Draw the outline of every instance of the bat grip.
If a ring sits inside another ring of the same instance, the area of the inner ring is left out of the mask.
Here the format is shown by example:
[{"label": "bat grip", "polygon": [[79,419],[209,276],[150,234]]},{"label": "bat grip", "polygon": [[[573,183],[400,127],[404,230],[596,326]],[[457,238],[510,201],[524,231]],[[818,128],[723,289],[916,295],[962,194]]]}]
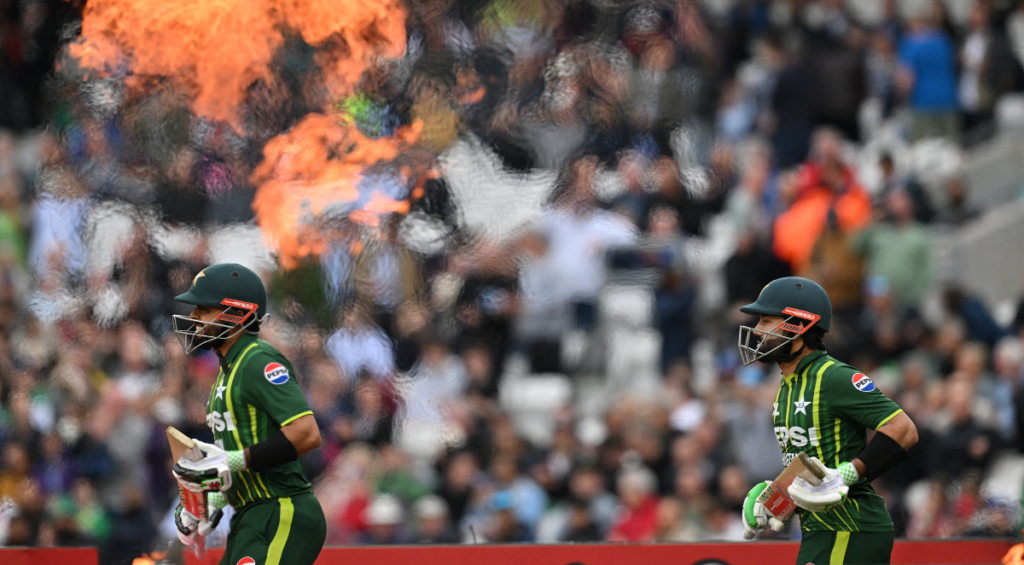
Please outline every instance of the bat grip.
[{"label": "bat grip", "polygon": [[822,480],[825,478],[825,472],[817,465],[816,465],[811,461],[809,456],[804,452],[799,452],[798,457],[804,465],[817,479]]}]

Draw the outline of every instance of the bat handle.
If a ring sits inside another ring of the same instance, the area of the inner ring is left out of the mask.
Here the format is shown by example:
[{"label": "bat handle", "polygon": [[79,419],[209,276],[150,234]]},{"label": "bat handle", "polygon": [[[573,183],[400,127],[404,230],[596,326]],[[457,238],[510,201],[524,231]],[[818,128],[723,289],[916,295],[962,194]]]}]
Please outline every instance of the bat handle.
[{"label": "bat handle", "polygon": [[817,479],[822,480],[825,478],[825,472],[817,465],[816,465],[811,461],[809,456],[804,452],[799,452],[798,457],[804,465]]}]

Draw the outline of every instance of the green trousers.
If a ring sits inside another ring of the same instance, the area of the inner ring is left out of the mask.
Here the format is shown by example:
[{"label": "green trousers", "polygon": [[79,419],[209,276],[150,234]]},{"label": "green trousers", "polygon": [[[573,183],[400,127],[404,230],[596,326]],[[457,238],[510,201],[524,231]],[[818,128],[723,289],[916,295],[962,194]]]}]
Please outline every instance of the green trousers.
[{"label": "green trousers", "polygon": [[324,544],[326,533],[326,520],[319,502],[311,492],[295,496],[270,499],[250,504],[238,510],[231,520],[225,553],[219,565],[313,565]]},{"label": "green trousers", "polygon": [[889,565],[894,542],[894,532],[855,532],[812,531],[804,532],[797,559],[797,565],[847,565]]}]

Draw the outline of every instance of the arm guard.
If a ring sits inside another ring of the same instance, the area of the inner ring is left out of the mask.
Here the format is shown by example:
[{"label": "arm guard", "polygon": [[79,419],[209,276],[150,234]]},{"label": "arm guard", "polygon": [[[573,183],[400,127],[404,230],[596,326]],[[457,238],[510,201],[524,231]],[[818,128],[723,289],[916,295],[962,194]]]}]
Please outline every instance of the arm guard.
[{"label": "arm guard", "polygon": [[862,452],[857,457],[865,465],[865,477],[869,483],[908,457],[907,451],[897,442],[886,434],[877,432]]},{"label": "arm guard", "polygon": [[298,459],[298,454],[295,447],[282,431],[279,431],[266,440],[249,447],[249,469],[254,472],[259,472],[263,470],[294,461]]}]

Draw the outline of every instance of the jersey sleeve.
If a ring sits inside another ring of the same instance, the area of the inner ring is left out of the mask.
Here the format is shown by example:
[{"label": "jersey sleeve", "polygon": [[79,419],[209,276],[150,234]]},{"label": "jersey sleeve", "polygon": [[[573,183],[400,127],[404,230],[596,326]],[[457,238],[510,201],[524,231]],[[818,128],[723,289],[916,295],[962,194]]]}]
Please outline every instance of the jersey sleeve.
[{"label": "jersey sleeve", "polygon": [[825,399],[832,414],[837,417],[852,420],[872,430],[877,430],[903,410],[892,400],[882,393],[868,376],[851,367],[841,366],[830,372],[825,389]]},{"label": "jersey sleeve", "polygon": [[293,367],[283,355],[261,350],[252,354],[245,362],[244,370],[245,378],[242,388],[242,398],[244,402],[267,414],[280,428],[302,416],[313,413],[297,382]]}]

